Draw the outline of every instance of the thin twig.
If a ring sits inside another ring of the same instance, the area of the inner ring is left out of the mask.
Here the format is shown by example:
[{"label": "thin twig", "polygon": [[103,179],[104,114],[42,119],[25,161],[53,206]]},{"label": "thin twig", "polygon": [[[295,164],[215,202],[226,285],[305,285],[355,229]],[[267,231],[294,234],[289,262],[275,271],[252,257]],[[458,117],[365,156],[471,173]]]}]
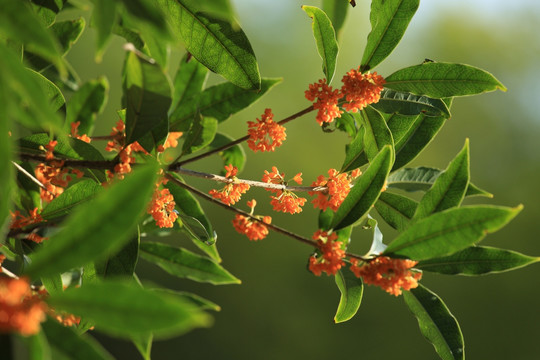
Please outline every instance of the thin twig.
[{"label": "thin twig", "polygon": [[12,164],[22,173],[35,183],[41,188],[47,191],[48,191],[44,184],[43,185],[40,181],[18,164],[16,162],[12,161]]}]

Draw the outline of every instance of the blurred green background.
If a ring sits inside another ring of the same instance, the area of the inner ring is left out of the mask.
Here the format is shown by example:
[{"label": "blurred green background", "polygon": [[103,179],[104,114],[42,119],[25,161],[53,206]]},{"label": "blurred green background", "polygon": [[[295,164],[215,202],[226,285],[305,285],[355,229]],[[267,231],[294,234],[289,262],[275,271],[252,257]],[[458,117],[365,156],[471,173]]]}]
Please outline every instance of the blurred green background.
[{"label": "blurred green background", "polygon": [[[288,238],[272,233],[263,241],[253,243],[236,233],[231,225],[232,213],[203,204],[219,235],[218,244],[226,268],[242,280],[242,285],[216,287],[175,278],[141,260],[137,271],[144,280],[181,290],[193,291],[221,305],[212,328],[196,330],[181,337],[154,343],[153,359],[214,359],[378,358],[435,359],[436,355],[431,345],[420,334],[416,321],[401,299],[389,296],[378,288],[366,287],[362,305],[356,317],[344,324],[334,325],[333,318],[340,296],[332,278],[314,276],[305,269],[311,249]],[[455,100],[452,110],[453,116],[426,151],[410,165],[445,168],[469,137],[471,142],[471,172],[474,183],[496,195],[493,199],[479,199],[485,203],[510,206],[525,204],[525,209],[509,226],[485,239],[483,244],[513,249],[531,255],[540,255],[539,223],[540,197],[537,191],[540,174],[540,119],[538,115],[540,60],[540,39],[538,32],[540,1],[466,1],[424,1],[397,49],[377,71],[385,76],[400,68],[420,63],[426,59],[470,64],[490,71],[508,88],[508,93],[498,92]],[[467,357],[471,359],[540,359],[540,297],[539,264],[512,272],[482,277],[453,277],[426,273],[421,282],[441,296],[460,323],[465,339]],[[318,1],[276,0],[238,0],[233,2],[240,23],[252,43],[263,77],[283,77],[284,81],[259,102],[225,122],[220,130],[234,137],[244,136],[247,122],[260,116],[266,107],[272,108],[276,119],[281,119],[309,105],[303,94],[308,85],[323,76],[308,17],[300,8],[301,4],[320,5]],[[248,153],[248,164],[240,177],[259,180],[264,170],[275,165],[288,176],[303,172],[304,182],[309,185],[317,176],[342,163],[347,136],[341,133],[323,134],[311,113],[287,125],[287,141],[276,153]],[[106,74],[111,84],[110,99],[95,134],[107,134],[115,121],[121,95],[122,39],[112,41],[101,64],[93,63],[94,32],[89,28],[71,52],[68,58],[84,80]],[[346,71],[359,65],[369,28],[369,1],[357,1],[357,6],[349,12],[341,38],[335,86]],[[298,215],[272,213],[263,190],[255,189],[240,203],[242,207],[251,196],[258,199],[257,213],[272,214],[274,223],[307,237],[316,230],[316,212],[308,206]],[[140,357],[132,344],[97,335],[118,359],[134,359]],[[370,233],[359,229],[353,233],[354,250],[361,252],[369,248]],[[222,165],[220,159],[210,158],[189,168],[217,173]],[[194,178],[190,183],[208,191],[214,184]],[[170,72],[174,74],[181,51],[173,52]],[[386,243],[396,235],[394,231],[383,227]],[[179,236],[172,241],[189,246],[189,240]],[[210,76],[209,84],[222,81],[218,76]]]}]

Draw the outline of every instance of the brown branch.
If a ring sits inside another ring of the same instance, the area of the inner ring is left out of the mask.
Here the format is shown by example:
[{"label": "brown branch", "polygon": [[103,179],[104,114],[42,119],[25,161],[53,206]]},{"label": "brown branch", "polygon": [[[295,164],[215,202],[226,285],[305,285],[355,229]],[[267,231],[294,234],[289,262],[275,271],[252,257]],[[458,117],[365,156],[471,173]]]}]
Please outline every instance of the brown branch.
[{"label": "brown branch", "polygon": [[80,167],[93,169],[114,170],[114,166],[118,163],[114,160],[87,160],[65,159],[60,158],[46,159],[45,156],[46,155],[38,154],[18,153],[18,157],[23,160],[29,160],[41,162],[59,161],[63,161],[63,166],[68,167]]}]

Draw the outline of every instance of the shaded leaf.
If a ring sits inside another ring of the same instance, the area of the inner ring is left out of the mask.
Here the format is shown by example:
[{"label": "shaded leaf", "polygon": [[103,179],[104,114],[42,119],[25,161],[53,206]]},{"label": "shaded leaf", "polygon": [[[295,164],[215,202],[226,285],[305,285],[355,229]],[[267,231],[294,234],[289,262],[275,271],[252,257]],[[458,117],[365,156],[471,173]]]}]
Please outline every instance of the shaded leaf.
[{"label": "shaded leaf", "polygon": [[60,90],[55,84],[39,73],[33,70],[28,69],[29,74],[34,77],[36,81],[42,89],[45,95],[50,107],[52,111],[57,111],[64,107],[65,102],[65,98]]},{"label": "shaded leaf", "polygon": [[56,37],[62,49],[62,54],[66,54],[71,48],[74,43],[78,40],[82,33],[85,27],[86,23],[83,17],[79,17],[78,19],[72,20],[63,21],[54,23],[51,27],[52,32]]},{"label": "shaded leaf", "polygon": [[469,65],[437,62],[425,62],[421,64],[405,68],[397,71],[385,78],[386,82],[384,86],[399,91],[410,92],[419,95],[424,95],[436,98],[440,98],[478,94],[499,89],[505,91],[506,89],[494,76],[487,72],[478,68]]},{"label": "shaded leaf", "polygon": [[215,262],[208,258],[200,256],[185,249],[178,248],[163,244],[154,242],[143,242],[140,247],[142,257],[147,260],[155,263],[170,274],[178,277],[185,278],[200,282],[207,282],[215,285],[230,284],[239,284],[241,281],[235,277]]},{"label": "shaded leaf", "polygon": [[70,125],[75,122],[80,122],[78,129],[79,135],[91,135],[94,127],[94,123],[97,115],[102,112],[107,101],[109,86],[108,81],[106,77],[101,77],[98,79],[88,81],[77,90],[70,99],[67,105],[66,120],[66,124]]},{"label": "shaded leaf", "polygon": [[49,294],[60,292],[64,291],[63,286],[62,278],[60,274],[56,274],[49,276],[45,277],[41,277],[41,280],[42,284],[45,288]]},{"label": "shaded leaf", "polygon": [[349,6],[349,4],[345,1],[323,0],[322,5],[322,9],[327,15],[331,21],[332,25],[335,30],[336,36],[339,39],[345,20]]},{"label": "shaded leaf", "polygon": [[140,235],[138,234],[134,237],[115,254],[104,259],[95,262],[95,268],[96,274],[103,278],[125,277],[128,278],[132,276],[134,272],[138,259],[139,253]]},{"label": "shaded leaf", "polygon": [[400,41],[419,5],[419,0],[373,0],[371,4],[370,20],[372,29],[368,37],[361,63],[360,70],[364,72],[372,69],[384,60],[390,54]]},{"label": "shaded leaf", "polygon": [[[15,179],[12,162],[11,164],[13,154],[12,145],[12,139],[8,132],[13,128],[11,118],[8,114],[7,107],[5,106],[0,106],[0,135],[0,172],[3,176],[0,176],[0,234],[4,235],[4,231],[9,225],[11,219],[10,212],[12,206],[11,195],[14,188]],[[7,89],[0,85],[0,98],[4,99],[8,98],[4,92]],[[0,244],[3,243],[4,236],[0,235]]]},{"label": "shaded leaf", "polygon": [[340,270],[335,275],[335,281],[341,294],[340,300],[337,311],[334,317],[334,322],[337,323],[348,321],[355,315],[359,308],[361,303],[363,292],[363,283],[361,278],[357,278],[351,271],[345,270]]},{"label": "shaded leaf", "polygon": [[146,208],[148,200],[153,189],[157,170],[155,166],[146,166],[136,170],[121,182],[115,184],[104,190],[93,200],[80,205],[70,215],[66,220],[63,228],[46,242],[42,248],[30,255],[31,262],[25,272],[30,277],[49,275],[83,265],[97,259],[103,258],[116,252],[126,243],[135,230],[139,216]]},{"label": "shaded leaf", "polygon": [[193,101],[197,102],[199,101],[194,99],[201,93],[209,73],[208,69],[194,58],[190,57],[189,58],[187,53],[181,60],[173,82],[174,86],[172,105],[170,113],[173,113],[175,109],[186,106],[190,106],[189,102]]},{"label": "shaded leaf", "polygon": [[377,211],[385,221],[388,224],[395,229],[402,231],[406,229],[409,225],[418,205],[418,203],[412,199],[385,191],[379,197],[375,205]]},{"label": "shaded leaf", "polygon": [[218,121],[214,118],[208,117],[204,117],[200,115],[196,115],[195,119],[192,124],[192,125],[184,139],[182,154],[190,154],[206,147],[213,141],[217,131]]},{"label": "shaded leaf", "polygon": [[84,179],[67,188],[64,192],[54,199],[45,207],[41,213],[42,218],[45,220],[50,220],[65,216],[69,214],[79,205],[92,199],[97,193],[104,188],[98,183],[92,180]]},{"label": "shaded leaf", "polygon": [[364,135],[365,131],[364,127],[361,127],[353,140],[346,146],[345,150],[345,159],[341,171],[344,172],[353,170],[364,165],[368,163],[368,159],[366,154],[364,150]]},{"label": "shaded leaf", "polygon": [[331,21],[324,11],[316,7],[304,5],[301,7],[312,20],[312,28],[318,51],[323,63],[322,65],[322,69],[324,73],[328,84],[330,84],[334,75],[336,66],[338,51],[338,46],[333,26]]},{"label": "shaded leaf", "polygon": [[31,4],[34,11],[42,21],[42,22],[47,28],[54,23],[56,16],[63,8],[64,4],[67,0],[33,0]]},{"label": "shaded leaf", "polygon": [[[52,358],[51,349],[48,342],[46,337],[43,331],[38,332],[38,333],[28,337],[23,337],[24,342],[28,351],[28,360],[51,360]],[[4,344],[0,344],[2,345],[3,355],[8,359],[13,358],[9,355],[9,351],[6,355]]]},{"label": "shaded leaf", "polygon": [[359,178],[333,217],[331,228],[337,230],[353,224],[368,212],[376,201],[380,194],[391,167],[391,150],[390,146],[385,146],[377,156],[373,160],[368,168]]},{"label": "shaded leaf", "polygon": [[168,34],[167,26],[163,20],[164,14],[154,5],[152,1],[142,0],[115,0],[122,3],[126,9],[128,13],[132,15],[139,20],[151,25],[152,29],[156,29],[156,33],[162,34],[162,37]]},{"label": "shaded leaf", "polygon": [[416,95],[406,92],[401,92],[389,89],[382,89],[380,100],[376,103],[370,105],[381,112],[389,114],[396,113],[403,115],[416,115],[423,114],[427,116],[445,116],[445,118],[450,118],[450,112],[448,107],[442,100],[432,98],[425,96]]},{"label": "shaded leaf", "polygon": [[201,12],[197,12],[198,8],[194,1],[184,0],[157,0],[156,2],[165,14],[165,18],[173,32],[173,34],[183,41],[187,49],[195,58],[209,69],[219,74],[234,84],[244,89],[259,90],[262,86],[257,62],[249,41],[244,33],[236,22],[230,23]]},{"label": "shaded leaf", "polygon": [[488,206],[466,206],[468,207],[453,208],[434,214],[415,223],[409,227],[390,243],[384,254],[388,255],[405,257],[414,260],[423,260],[448,255],[464,249],[480,241],[489,233],[497,231],[514,218],[521,211],[522,205],[515,208]]},{"label": "shaded leaf", "polygon": [[434,293],[420,284],[417,288],[404,292],[403,297],[406,304],[417,319],[421,331],[428,341],[430,341],[439,355],[444,360],[463,360],[465,357],[463,336],[457,320],[450,312],[442,300]]},{"label": "shaded leaf", "polygon": [[420,261],[415,267],[422,270],[451,275],[480,275],[492,273],[496,273],[513,270],[540,261],[540,257],[532,257],[514,251],[490,247],[472,246],[449,256]]},{"label": "shaded leaf", "polygon": [[101,62],[103,54],[105,51],[106,46],[110,40],[114,23],[115,22],[117,7],[116,1],[104,0],[92,0],[94,6],[92,13],[91,24],[96,30],[96,47],[95,58],[96,62]]},{"label": "shaded leaf", "polygon": [[364,150],[369,161],[373,160],[382,149],[386,146],[390,146],[392,153],[392,163],[394,156],[394,141],[391,133],[382,115],[376,110],[371,107],[367,107],[359,113],[364,128]]},{"label": "shaded leaf", "polygon": [[142,336],[152,333],[159,337],[166,337],[183,333],[197,327],[204,327],[209,325],[211,321],[209,316],[187,301],[175,296],[144,289],[132,282],[116,280],[108,280],[94,283],[89,283],[78,288],[70,288],[60,294],[51,295],[47,301],[56,309],[86,317],[96,324],[96,329],[113,335],[125,337]]}]

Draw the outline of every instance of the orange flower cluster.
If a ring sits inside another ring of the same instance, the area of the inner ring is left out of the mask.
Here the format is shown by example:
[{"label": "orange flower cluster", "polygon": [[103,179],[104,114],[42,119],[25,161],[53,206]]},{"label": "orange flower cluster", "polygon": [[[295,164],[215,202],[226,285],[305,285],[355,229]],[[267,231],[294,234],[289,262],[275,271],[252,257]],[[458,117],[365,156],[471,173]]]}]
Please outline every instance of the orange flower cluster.
[{"label": "orange flower cluster", "polygon": [[0,273],[4,272],[3,271],[2,268],[2,264],[5,259],[6,259],[6,256],[2,254],[0,254]]},{"label": "orange flower cluster", "polygon": [[285,127],[284,127],[273,121],[273,116],[271,109],[267,108],[262,116],[260,121],[257,117],[257,122],[248,121],[248,132],[249,138],[247,141],[248,147],[255,152],[260,151],[274,151],[277,147],[281,146],[283,142],[286,138]]},{"label": "orange flower cluster", "polygon": [[[271,197],[271,204],[274,210],[293,214],[302,212],[301,206],[303,206],[307,200],[304,198],[299,197],[294,193],[288,190],[270,189],[266,189],[276,194]],[[287,184],[284,178],[284,173],[280,174],[275,166],[272,167],[272,172],[265,171],[262,180],[263,182],[283,185]],[[294,176],[292,180],[300,184],[302,183],[301,173],[299,173]]]},{"label": "orange flower cluster", "polygon": [[309,88],[305,93],[305,97],[310,101],[315,101],[313,108],[318,110],[316,118],[317,122],[321,125],[332,122],[336,117],[340,117],[342,112],[338,106],[338,101],[344,97],[347,102],[342,107],[347,111],[356,112],[368,105],[379,101],[381,92],[385,83],[384,78],[375,72],[372,74],[369,73],[363,74],[359,70],[351,69],[342,79],[343,85],[340,90],[335,90],[326,83],[326,79],[319,80],[318,83],[309,84]]},{"label": "orange flower cluster", "polygon": [[83,141],[87,143],[89,143],[91,142],[91,138],[86,135],[87,134],[79,135],[78,132],[78,128],[80,124],[80,121],[76,121],[78,122],[71,123],[71,137],[76,138]]},{"label": "orange flower cluster", "polygon": [[184,134],[181,132],[170,132],[164,144],[163,145],[159,145],[156,150],[160,153],[164,152],[167,148],[174,148],[179,145],[178,144],[178,139]]},{"label": "orange flower cluster", "polygon": [[324,272],[328,275],[334,275],[339,269],[345,265],[343,259],[345,256],[345,251],[342,247],[342,241],[337,241],[338,235],[334,232],[329,235],[326,231],[318,230],[313,234],[313,239],[317,241],[318,248],[321,254],[320,256],[312,255],[309,260],[309,270],[317,276],[320,276]]},{"label": "orange flower cluster", "polygon": [[157,182],[152,198],[147,209],[147,213],[151,214],[155,221],[157,226],[161,228],[172,228],[178,216],[177,212],[175,210],[175,206],[176,204],[174,198],[167,188],[160,189],[160,184],[166,184],[169,180],[163,178]]},{"label": "orange flower cluster", "polygon": [[326,84],[326,79],[322,79],[315,83],[309,85],[309,90],[305,91],[305,97],[310,101],[316,101],[313,105],[313,109],[318,109],[318,113],[316,117],[318,124],[322,126],[323,124],[332,122],[336,117],[340,117],[343,112],[339,109],[338,104],[339,99],[343,96],[339,90],[335,90],[330,86]]},{"label": "orange flower cluster", "polygon": [[422,276],[421,272],[409,270],[418,263],[417,261],[402,259],[395,259],[387,257],[378,257],[373,260],[364,263],[359,266],[359,260],[355,259],[351,259],[351,265],[350,269],[354,273],[356,277],[361,277],[366,284],[379,286],[387,292],[393,295],[398,296],[402,294],[402,290],[409,290],[418,286],[418,282]]},{"label": "orange flower cluster", "polygon": [[37,297],[33,295],[29,284],[27,280],[22,278],[18,279],[4,277],[0,277],[0,332],[16,332],[25,336],[29,336],[38,333],[40,329],[40,323],[46,319],[45,313],[47,309],[46,304]]},{"label": "orange flower cluster", "polygon": [[[272,220],[270,216],[266,216],[262,217],[258,216],[255,217],[262,220],[261,222],[253,220],[249,217],[244,216],[240,214],[236,214],[236,215],[232,222],[234,227],[236,231],[247,236],[249,240],[253,241],[260,240],[264,239],[268,234],[268,228],[262,223],[270,224]],[[254,209],[256,205],[256,201],[254,199],[247,202],[248,205],[251,209],[251,215],[253,215]]]},{"label": "orange flower cluster", "polygon": [[115,174],[120,179],[124,179],[124,174],[130,173],[132,169],[131,164],[135,163],[136,159],[132,154],[135,152],[141,152],[145,154],[149,154],[138,142],[134,142],[124,147],[125,139],[125,125],[122,120],[118,120],[116,126],[112,128],[112,132],[110,134],[114,139],[108,142],[105,150],[109,152],[116,151],[119,153],[119,158],[120,162],[114,167],[114,174],[110,173],[108,175],[111,179]]},{"label": "orange flower cluster", "polygon": [[234,204],[240,200],[242,194],[248,191],[250,187],[248,184],[237,182],[238,180],[236,176],[238,169],[231,164],[225,166],[226,172],[226,177],[232,181],[227,184],[220,190],[212,189],[209,193],[212,197],[219,200],[228,205]]},{"label": "orange flower cluster", "polygon": [[343,85],[341,91],[348,103],[343,104],[343,107],[346,111],[355,112],[362,110],[367,105],[378,102],[380,98],[380,94],[383,89],[385,82],[384,78],[375,72],[372,74],[368,73],[363,75],[359,70],[351,69],[342,79]]},{"label": "orange flower cluster", "polygon": [[51,141],[45,146],[46,152],[45,159],[47,160],[47,164],[43,163],[38,164],[34,170],[37,181],[38,180],[46,187],[40,189],[40,196],[43,201],[49,202],[62,193],[64,189],[72,179],[69,172],[76,175],[78,179],[83,176],[82,172],[76,169],[71,169],[63,168],[64,164],[64,160],[54,160],[54,149],[57,144],[57,140]]},{"label": "orange flower cluster", "polygon": [[[16,211],[11,213],[11,222],[10,229],[18,229],[37,223],[43,222],[44,220],[38,212],[38,208],[29,211],[29,215],[26,217],[21,214],[17,209]],[[48,238],[39,235],[33,232],[26,237],[27,240],[33,241],[37,243],[40,243]]]},{"label": "orange flower cluster", "polygon": [[334,211],[336,211],[345,199],[350,191],[351,185],[351,181],[358,177],[361,173],[360,169],[353,170],[350,174],[344,173],[340,173],[335,169],[330,169],[328,172],[328,178],[326,178],[322,175],[319,176],[316,181],[312,183],[312,187],[322,186],[326,186],[328,191],[308,192],[311,196],[315,195],[317,196],[312,202],[315,208],[319,208],[324,211],[329,207]]}]

